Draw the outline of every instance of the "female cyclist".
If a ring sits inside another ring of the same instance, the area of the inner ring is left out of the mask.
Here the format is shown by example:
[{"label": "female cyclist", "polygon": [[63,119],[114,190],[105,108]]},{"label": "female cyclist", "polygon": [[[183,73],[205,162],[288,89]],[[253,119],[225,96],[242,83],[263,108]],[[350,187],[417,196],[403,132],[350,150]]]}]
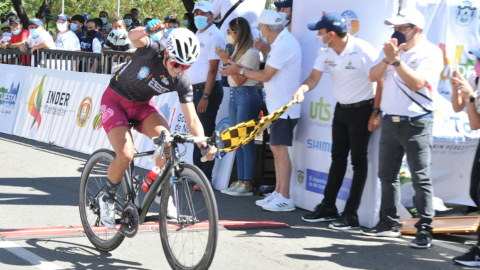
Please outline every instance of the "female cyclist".
[{"label": "female cyclist", "polygon": [[[125,171],[133,160],[134,152],[134,146],[129,126],[129,120],[134,120],[141,123],[135,129],[151,138],[159,136],[163,130],[169,134],[169,127],[168,122],[155,105],[152,99],[154,96],[176,91],[190,132],[195,136],[204,136],[204,130],[198,118],[193,102],[193,94],[188,77],[184,73],[198,58],[200,51],[200,45],[198,40],[192,32],[186,29],[177,29],[171,32],[167,40],[155,41],[146,33],[165,28],[159,19],[154,19],[149,22],[146,27],[138,27],[130,31],[128,36],[137,50],[129,61],[113,75],[109,84],[103,95],[101,102],[102,123],[116,155],[108,170],[107,192],[100,199],[101,221],[108,228],[115,228],[114,200],[116,191]],[[212,160],[214,153],[214,149],[209,149],[207,159]],[[157,165],[161,167],[164,162],[160,157],[157,161]],[[206,148],[206,144],[198,147]],[[157,36],[163,36],[160,32]]]}]

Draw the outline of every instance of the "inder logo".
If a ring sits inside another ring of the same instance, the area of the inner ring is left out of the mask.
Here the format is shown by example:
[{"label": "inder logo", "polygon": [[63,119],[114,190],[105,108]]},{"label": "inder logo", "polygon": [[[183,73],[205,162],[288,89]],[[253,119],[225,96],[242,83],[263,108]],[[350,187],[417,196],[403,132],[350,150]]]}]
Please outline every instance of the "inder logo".
[{"label": "inder logo", "polygon": [[30,128],[32,128],[37,122],[37,130],[39,129],[41,122],[41,116],[40,112],[42,103],[44,81],[46,77],[46,73],[42,78],[41,82],[40,83],[34,90],[32,94],[30,95],[28,103],[28,109],[29,113],[34,119],[32,124]]}]

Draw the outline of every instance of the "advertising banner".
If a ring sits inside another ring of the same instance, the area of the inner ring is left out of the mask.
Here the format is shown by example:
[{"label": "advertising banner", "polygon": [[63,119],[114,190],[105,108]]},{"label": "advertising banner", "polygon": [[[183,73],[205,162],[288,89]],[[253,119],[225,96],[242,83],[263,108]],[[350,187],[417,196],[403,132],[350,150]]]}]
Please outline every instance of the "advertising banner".
[{"label": "advertising banner", "polygon": [[[293,146],[290,150],[292,162],[291,194],[297,206],[309,210],[313,210],[315,206],[322,201],[331,162],[331,152],[332,142],[331,138],[333,114],[336,102],[333,95],[332,83],[329,74],[325,73],[317,87],[306,95],[302,106],[301,117],[297,125]],[[390,28],[384,24],[384,20],[397,13],[398,1],[370,0],[359,5],[347,0],[330,2],[309,0],[299,3],[295,2],[292,33],[296,36],[302,47],[302,81],[310,74],[319,48],[316,42],[317,31],[311,31],[307,28],[307,24],[317,22],[324,13],[336,12],[342,15],[347,21],[347,29],[351,35],[366,40],[378,49],[382,48],[382,44],[391,37]],[[372,134],[368,151],[369,167],[368,178],[359,211],[360,224],[364,226],[374,226],[378,220],[378,214],[380,203],[380,185],[377,178],[378,166],[378,144],[380,129]],[[337,198],[337,208],[341,213],[348,197],[353,174],[350,159],[346,174],[340,191]],[[375,7],[375,16],[372,16],[372,7]]]},{"label": "advertising banner", "polygon": [[23,88],[25,72],[25,68],[21,66],[15,66],[0,64],[0,124],[0,132],[11,134],[13,130],[16,118],[17,112],[21,98],[21,89]]}]

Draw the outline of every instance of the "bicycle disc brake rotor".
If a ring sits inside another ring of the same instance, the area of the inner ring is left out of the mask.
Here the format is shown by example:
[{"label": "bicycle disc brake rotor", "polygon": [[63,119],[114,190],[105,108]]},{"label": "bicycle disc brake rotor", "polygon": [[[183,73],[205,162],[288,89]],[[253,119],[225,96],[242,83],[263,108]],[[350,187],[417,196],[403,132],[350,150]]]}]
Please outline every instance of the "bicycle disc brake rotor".
[{"label": "bicycle disc brake rotor", "polygon": [[135,236],[137,234],[139,221],[139,214],[137,208],[133,203],[127,202],[124,207],[124,209],[122,213],[120,222],[121,224],[122,233],[127,237],[131,238]]}]

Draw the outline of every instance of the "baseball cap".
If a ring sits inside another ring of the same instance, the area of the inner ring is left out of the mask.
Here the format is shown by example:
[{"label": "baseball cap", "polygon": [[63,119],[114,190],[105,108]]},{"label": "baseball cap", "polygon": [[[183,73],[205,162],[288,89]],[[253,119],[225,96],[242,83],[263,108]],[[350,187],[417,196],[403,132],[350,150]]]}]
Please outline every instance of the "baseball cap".
[{"label": "baseball cap", "polygon": [[405,8],[401,10],[400,11],[396,17],[390,18],[385,20],[385,24],[388,25],[400,25],[409,23],[419,27],[419,28],[423,29],[425,26],[425,20],[423,14],[419,11],[413,8]]},{"label": "baseball cap", "polygon": [[30,20],[29,25],[32,24],[34,24],[38,26],[43,26],[43,24],[41,20],[37,18],[33,18],[35,19]]},{"label": "baseball cap", "polygon": [[278,8],[287,8],[292,7],[293,3],[293,0],[286,0],[284,1],[280,1],[274,2],[274,5]]},{"label": "baseball cap", "polygon": [[212,12],[213,14],[213,10],[212,7],[210,3],[206,1],[200,1],[196,3],[193,10],[194,11],[198,9],[202,10],[204,12]]},{"label": "baseball cap", "polygon": [[475,50],[469,51],[469,53],[474,55],[478,58],[480,58],[480,48],[479,50]]},{"label": "baseball cap", "polygon": [[271,25],[283,25],[282,20],[282,19],[278,13],[279,12],[277,12],[273,10],[263,10],[258,19],[258,23],[260,24]]},{"label": "baseball cap", "polygon": [[346,32],[346,21],[340,14],[336,13],[326,13],[318,22],[309,24],[307,25],[309,29],[313,31],[323,29],[325,28],[329,31]]},{"label": "baseball cap", "polygon": [[56,20],[58,21],[60,19],[67,21],[68,21],[68,16],[65,14],[59,14],[58,16],[57,14]]},{"label": "baseball cap", "polygon": [[84,13],[83,13],[82,17],[83,16],[85,20],[89,20],[89,18],[88,14]]},{"label": "baseball cap", "polygon": [[10,26],[8,22],[4,22],[1,26],[1,29],[8,28],[10,28]]},{"label": "baseball cap", "polygon": [[17,24],[21,24],[21,21],[19,17],[15,15],[11,17],[9,21],[9,24],[15,23]]}]

